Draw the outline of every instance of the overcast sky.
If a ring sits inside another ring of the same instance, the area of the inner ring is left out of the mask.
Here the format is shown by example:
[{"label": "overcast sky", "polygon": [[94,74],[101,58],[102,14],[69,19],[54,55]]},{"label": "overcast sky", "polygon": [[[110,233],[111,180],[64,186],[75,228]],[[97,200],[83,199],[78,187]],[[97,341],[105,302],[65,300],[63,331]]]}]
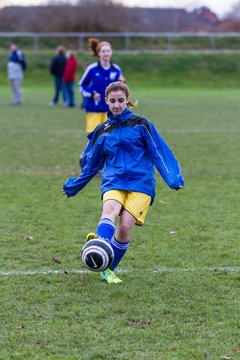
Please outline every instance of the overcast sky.
[{"label": "overcast sky", "polygon": [[[205,6],[210,8],[213,11],[220,17],[222,17],[226,14],[232,9],[233,5],[240,2],[240,0],[197,0],[193,1],[189,0],[147,0],[146,4],[144,4],[144,7],[173,7],[186,8],[187,10],[191,10],[197,7]],[[47,2],[47,0],[0,0],[0,6],[13,5],[27,5],[31,4],[34,5],[43,4]],[[131,6],[143,6],[143,0],[118,0],[123,4]]]}]

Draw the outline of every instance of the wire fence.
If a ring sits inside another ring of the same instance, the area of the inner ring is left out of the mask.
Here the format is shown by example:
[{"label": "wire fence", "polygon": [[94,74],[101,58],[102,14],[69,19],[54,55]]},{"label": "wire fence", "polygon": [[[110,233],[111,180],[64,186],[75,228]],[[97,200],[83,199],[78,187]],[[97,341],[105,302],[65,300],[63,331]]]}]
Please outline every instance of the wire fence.
[{"label": "wire fence", "polygon": [[175,52],[184,51],[188,52],[223,51],[240,51],[240,33],[233,32],[225,33],[208,33],[204,32],[200,33],[149,33],[141,32],[135,33],[131,32],[127,33],[117,33],[113,32],[105,33],[98,32],[84,33],[70,32],[72,33],[34,33],[0,32],[0,49],[8,48],[10,43],[17,42],[23,48],[29,48],[35,51],[52,48],[60,44],[78,51],[87,51],[87,38],[94,37],[109,41],[113,44],[116,51],[123,52],[151,51],[152,52]]}]

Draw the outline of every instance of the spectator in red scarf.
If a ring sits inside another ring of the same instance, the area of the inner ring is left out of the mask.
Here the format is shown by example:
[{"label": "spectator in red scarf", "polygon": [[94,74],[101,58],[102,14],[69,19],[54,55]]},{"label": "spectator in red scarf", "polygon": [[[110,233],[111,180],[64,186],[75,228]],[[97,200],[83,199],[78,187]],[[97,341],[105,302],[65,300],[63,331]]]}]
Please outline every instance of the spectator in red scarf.
[{"label": "spectator in red scarf", "polygon": [[63,79],[65,85],[67,96],[67,105],[65,106],[71,107],[75,107],[76,104],[75,99],[75,88],[74,90],[77,68],[77,59],[73,52],[74,51],[68,50],[66,54],[67,62],[64,70]]}]

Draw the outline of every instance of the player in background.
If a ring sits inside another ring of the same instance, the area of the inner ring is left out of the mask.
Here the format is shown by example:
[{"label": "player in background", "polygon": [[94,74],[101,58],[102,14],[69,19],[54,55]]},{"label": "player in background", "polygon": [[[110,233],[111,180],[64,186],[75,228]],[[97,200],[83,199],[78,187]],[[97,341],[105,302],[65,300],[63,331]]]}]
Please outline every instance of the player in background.
[{"label": "player in background", "polygon": [[67,98],[67,102],[66,106],[71,107],[75,107],[76,103],[75,96],[75,83],[78,63],[77,58],[72,50],[68,50],[66,53],[66,60],[67,58],[66,64],[64,69],[63,78],[64,84],[66,91]]},{"label": "player in background", "polygon": [[83,75],[79,82],[79,90],[83,97],[83,106],[86,112],[86,132],[91,133],[96,127],[107,119],[108,106],[105,101],[105,88],[111,83],[119,80],[124,82],[122,72],[119,66],[111,62],[112,54],[112,48],[110,43],[105,41],[100,41],[94,38],[90,38],[88,41],[89,47],[92,51],[93,56],[97,58],[97,61],[89,65]]},{"label": "player in background", "polygon": [[[70,197],[76,195],[96,174],[101,167],[105,164],[102,176],[102,182],[101,191],[103,203],[103,210],[95,235],[88,234],[87,240],[95,236],[101,238],[110,243],[114,251],[114,260],[110,267],[101,273],[101,279],[109,283],[120,283],[121,281],[114,272],[128,248],[132,230],[134,225],[143,225],[149,206],[153,203],[155,195],[155,166],[166,183],[170,188],[178,190],[183,187],[184,181],[179,164],[172,151],[151,122],[143,116],[134,114],[131,110],[132,105],[128,88],[123,82],[115,82],[106,87],[106,102],[109,107],[108,117],[107,121],[97,127],[94,132],[89,135],[89,141],[82,161],[83,169],[78,178],[69,178],[63,186],[62,193]],[[115,222],[118,216],[121,217],[115,229]]]},{"label": "player in background", "polygon": [[[91,49],[93,55],[97,60],[88,66],[79,82],[79,90],[83,97],[83,102],[82,106],[86,112],[86,132],[89,134],[100,124],[104,122],[107,118],[108,106],[105,101],[105,88],[111,83],[115,81],[125,81],[120,67],[111,61],[112,57],[112,48],[109,42],[99,40],[91,37],[88,41],[89,48]],[[81,165],[81,161],[84,151],[80,156],[80,167]]]},{"label": "player in background", "polygon": [[26,69],[26,64],[25,57],[22,51],[19,50],[16,44],[12,44],[10,48],[10,52],[11,51],[9,55],[7,68],[8,70],[8,79],[10,80],[12,89],[12,105],[16,106],[22,104],[22,81],[24,76],[24,72]]},{"label": "player in background", "polygon": [[50,66],[50,71],[54,78],[54,91],[55,91],[53,99],[50,103],[49,101],[49,106],[54,106],[58,104],[60,93],[62,93],[62,101],[64,105],[64,107],[67,103],[67,99],[66,90],[64,85],[63,76],[66,63],[65,48],[61,45],[57,47],[56,51],[56,55],[52,58]]}]

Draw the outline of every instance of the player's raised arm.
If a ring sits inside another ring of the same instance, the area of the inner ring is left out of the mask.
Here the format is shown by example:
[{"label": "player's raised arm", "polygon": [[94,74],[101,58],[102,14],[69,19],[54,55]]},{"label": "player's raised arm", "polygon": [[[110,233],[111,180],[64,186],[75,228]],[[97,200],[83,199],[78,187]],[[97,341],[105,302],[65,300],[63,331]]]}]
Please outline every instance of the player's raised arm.
[{"label": "player's raised arm", "polygon": [[179,163],[171,149],[152,123],[149,122],[149,130],[146,130],[146,142],[153,162],[163,179],[169,187],[176,190],[181,189],[184,185],[184,181],[180,167]]}]

